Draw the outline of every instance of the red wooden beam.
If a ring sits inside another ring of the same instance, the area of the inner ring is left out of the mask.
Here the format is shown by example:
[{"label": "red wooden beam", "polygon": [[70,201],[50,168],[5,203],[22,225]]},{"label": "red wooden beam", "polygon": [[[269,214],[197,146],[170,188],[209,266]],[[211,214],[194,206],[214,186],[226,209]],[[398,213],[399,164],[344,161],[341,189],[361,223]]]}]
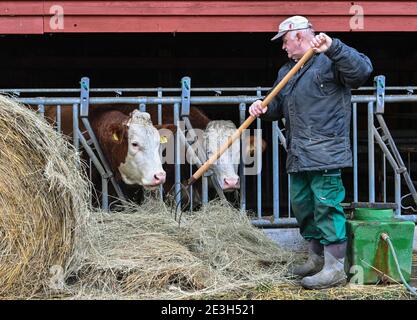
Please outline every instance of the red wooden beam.
[{"label": "red wooden beam", "polygon": [[42,34],[44,30],[43,31],[43,26],[44,22],[41,16],[36,17],[28,16],[24,16],[8,17],[0,16],[0,34]]},{"label": "red wooden beam", "polygon": [[[364,28],[355,31],[417,31],[417,1],[345,1],[339,0],[329,1],[196,1],[169,1],[0,1],[0,33],[83,32],[265,32],[275,32],[279,22],[290,15],[299,14],[308,16],[318,31],[352,31],[350,22],[353,14],[350,10],[352,5],[362,5],[364,16]],[[64,29],[51,28],[50,21],[54,18],[50,12],[52,6],[62,5],[64,16]],[[29,17],[33,19],[24,19]]]},{"label": "red wooden beam", "polygon": [[326,15],[348,16],[352,15],[350,11],[353,4],[362,6],[364,10],[364,15],[387,15],[391,16],[404,15],[417,15],[417,1],[338,1],[45,1],[45,14],[49,15],[49,8],[54,5],[59,5],[63,7],[66,15],[102,15],[106,16],[111,15],[133,16],[137,15],[168,16],[184,16],[193,15],[202,16],[206,15],[223,16],[247,15],[251,16],[264,15],[270,16],[275,15],[281,16],[298,14],[307,16]]},{"label": "red wooden beam", "polygon": [[[44,23],[45,32],[94,32],[98,33],[107,32],[276,32],[278,22],[286,18],[286,16],[262,17],[263,18],[246,16],[240,17],[220,17],[216,16],[194,17],[185,16],[181,17],[132,16],[70,16],[65,18],[63,30],[51,30],[49,23],[50,18],[45,18]],[[380,17],[376,16],[364,18],[364,29],[352,30],[350,24],[351,17],[319,16],[310,18],[316,30],[328,32],[336,31],[340,32],[353,31],[363,32],[388,31],[417,31],[417,20],[415,16],[387,17]]]},{"label": "red wooden beam", "polygon": [[32,15],[39,16],[43,15],[44,11],[43,5],[43,1],[0,1],[0,16],[5,16]]}]

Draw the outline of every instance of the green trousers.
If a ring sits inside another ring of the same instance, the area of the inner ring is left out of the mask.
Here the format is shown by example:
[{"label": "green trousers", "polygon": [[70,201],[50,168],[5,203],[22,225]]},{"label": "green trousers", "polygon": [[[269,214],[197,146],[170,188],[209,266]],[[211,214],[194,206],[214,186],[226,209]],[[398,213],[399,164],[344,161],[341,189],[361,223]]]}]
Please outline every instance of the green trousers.
[{"label": "green trousers", "polygon": [[290,174],[290,191],[291,207],[299,225],[301,234],[306,240],[317,239],[324,245],[339,243],[346,241],[346,219],[341,204],[345,196],[345,190],[342,181],[340,169],[331,170],[302,172]]}]

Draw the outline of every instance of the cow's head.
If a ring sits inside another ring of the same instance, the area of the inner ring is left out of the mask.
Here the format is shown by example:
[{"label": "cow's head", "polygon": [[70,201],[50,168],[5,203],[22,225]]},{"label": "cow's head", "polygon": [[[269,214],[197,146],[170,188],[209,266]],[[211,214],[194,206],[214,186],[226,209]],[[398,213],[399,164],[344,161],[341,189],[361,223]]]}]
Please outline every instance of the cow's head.
[{"label": "cow's head", "polygon": [[159,151],[160,149],[161,140],[165,138],[160,136],[157,129],[162,127],[173,130],[177,127],[173,125],[153,126],[149,113],[136,110],[131,113],[130,118],[119,127],[113,128],[112,133],[112,137],[113,143],[122,143],[127,144],[127,150],[125,158],[118,167],[122,180],[127,184],[137,184],[143,186],[147,189],[152,189],[165,182],[166,177],[166,173],[163,169]]},{"label": "cow's head", "polygon": [[[240,188],[240,184],[238,172],[238,167],[240,163],[240,141],[238,138],[227,151],[213,164],[211,168],[215,172],[219,186],[225,191],[232,191]],[[217,120],[209,122],[203,135],[204,139],[204,145],[207,157],[208,158],[212,156],[222,145],[226,143],[228,139],[237,129],[235,125],[232,121]],[[243,144],[244,148],[243,153],[243,157],[253,156],[256,151],[255,138],[254,136],[246,136]],[[266,144],[264,140],[262,140],[262,151],[266,149]]]}]

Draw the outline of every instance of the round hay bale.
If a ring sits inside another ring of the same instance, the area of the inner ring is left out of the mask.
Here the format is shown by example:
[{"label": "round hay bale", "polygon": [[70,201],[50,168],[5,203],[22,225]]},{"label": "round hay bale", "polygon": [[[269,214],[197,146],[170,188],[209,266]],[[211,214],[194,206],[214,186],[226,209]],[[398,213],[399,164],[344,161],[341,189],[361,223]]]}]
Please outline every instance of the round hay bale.
[{"label": "round hay bale", "polygon": [[79,158],[72,146],[59,134],[52,129],[40,116],[9,98],[0,95],[0,265],[0,297],[28,297],[62,287],[66,275],[74,266],[78,265],[77,260],[82,252],[82,243],[78,243],[85,219],[89,212],[88,203],[90,187],[78,166]]}]

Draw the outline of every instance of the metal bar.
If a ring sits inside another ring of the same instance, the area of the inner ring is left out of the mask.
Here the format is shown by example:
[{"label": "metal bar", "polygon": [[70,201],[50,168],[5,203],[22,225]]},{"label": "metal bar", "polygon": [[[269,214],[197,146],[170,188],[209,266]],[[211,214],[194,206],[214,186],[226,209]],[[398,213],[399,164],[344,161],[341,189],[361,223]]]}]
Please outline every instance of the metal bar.
[{"label": "metal bar", "polygon": [[90,95],[89,91],[90,87],[90,83],[89,78],[85,77],[83,77],[80,82],[80,100],[79,105],[80,103],[80,116],[81,118],[88,117],[90,100]]},{"label": "metal bar", "polygon": [[[158,125],[161,125],[162,123],[162,104],[160,103],[157,105],[158,109]],[[158,95],[157,93],[158,98],[162,98],[163,93],[162,92],[160,88],[158,90]]]},{"label": "metal bar", "polygon": [[[193,209],[193,184],[192,186],[191,184],[189,193],[190,195],[190,210],[192,213]],[[189,165],[190,171],[189,170],[190,175],[189,176],[191,177],[193,173],[193,166],[191,162],[190,163],[190,167]]]},{"label": "metal bar", "polygon": [[395,203],[397,204],[397,208],[395,210],[395,215],[397,216],[401,215],[401,176],[399,173],[395,173]]},{"label": "metal bar", "polygon": [[208,184],[207,173],[205,173],[202,177],[202,204],[207,204],[208,202]]},{"label": "metal bar", "polygon": [[374,116],[374,103],[369,101],[368,106],[368,162],[368,186],[369,198],[369,202],[375,202],[375,169],[374,164],[375,166],[374,147],[374,130],[373,132],[374,124],[373,118]]},{"label": "metal bar", "polygon": [[352,109],[353,115],[352,114],[353,122],[353,190],[353,196],[354,202],[358,202],[358,149],[358,137],[357,116],[357,103],[353,103],[352,105]]},{"label": "metal bar", "polygon": [[180,142],[180,136],[178,132],[178,128],[180,128],[179,116],[180,114],[180,104],[175,102],[174,107],[174,123],[177,127],[177,131],[175,135],[175,145],[174,150],[175,150],[174,154],[175,162],[175,186],[176,200],[175,198],[176,204],[180,207],[181,205],[181,192],[180,194],[181,186],[181,165]]},{"label": "metal bar", "polygon": [[[262,161],[262,134],[261,119],[257,117],[256,129],[257,127],[256,136],[256,152],[257,178],[256,176],[257,182],[257,210],[258,218],[261,219],[262,217]],[[256,93],[260,100],[262,98],[262,94],[260,88],[258,88]]]},{"label": "metal bar", "polygon": [[[158,104],[157,106],[158,114],[158,125],[162,125],[162,104]],[[164,192],[163,184],[162,183],[159,187],[160,194],[161,200],[163,200],[163,196]],[[158,88],[157,94],[158,98],[161,98],[162,96],[162,92],[160,88]],[[161,157],[162,159],[162,155],[161,153]]]},{"label": "metal bar", "polygon": [[[102,97],[94,97],[90,99],[90,104],[102,104],[106,105],[111,104],[135,104],[144,103],[148,105],[159,104],[168,104],[181,103],[181,97],[165,97],[161,98],[155,97],[118,97],[114,98]],[[209,107],[219,104],[228,104],[251,103],[258,99],[258,96],[195,96],[190,99],[191,104],[203,104]],[[15,100],[21,103],[35,105],[43,104],[45,105],[68,104],[80,103],[80,97],[69,98],[49,97],[38,97],[36,98],[15,98]],[[396,102],[417,102],[417,95],[385,95],[385,103]],[[376,101],[375,95],[368,95],[366,96],[352,96],[351,102],[355,103],[367,103]]]},{"label": "metal bar", "polygon": [[383,179],[383,202],[386,202],[386,157],[384,153],[382,156],[382,161]]},{"label": "metal bar", "polygon": [[[81,89],[67,88],[41,88],[37,89],[25,88],[0,88],[0,93],[70,93],[79,93]],[[102,93],[107,92],[120,94],[124,92],[155,92],[159,91],[164,92],[179,92],[182,90],[178,88],[167,88],[160,87],[156,88],[98,88],[90,89],[90,92],[98,92]],[[271,90],[271,87],[222,87],[212,88],[203,87],[199,88],[193,88],[192,91],[198,92],[202,92],[206,91],[210,92],[227,91],[250,91],[252,92],[256,90],[267,91]],[[395,91],[404,90],[410,92],[417,90],[417,86],[389,86],[384,89],[387,91]],[[368,86],[362,87],[356,89],[352,89],[353,92],[368,91],[375,90],[375,86]]]},{"label": "metal bar", "polygon": [[79,109],[79,105],[77,104],[73,104],[73,111],[72,113],[73,117],[72,122],[73,120],[73,143],[76,151],[78,152],[79,150],[79,137],[78,133],[79,125],[78,113]]},{"label": "metal bar", "polygon": [[278,133],[280,130],[278,126],[278,121],[272,121],[272,140],[273,148],[272,152],[273,172],[273,222],[276,223],[279,221],[279,204],[280,206],[279,197],[279,148]]},{"label": "metal bar", "polygon": [[[242,212],[246,211],[246,183],[245,166],[245,162],[243,158],[243,151],[244,149],[243,140],[242,138],[240,143],[241,149],[241,153],[239,170],[240,180],[240,209]],[[246,104],[244,103],[240,103],[239,106],[239,110],[240,124],[242,124],[246,119]]]},{"label": "metal bar", "polygon": [[61,123],[62,114],[61,105],[57,105],[56,108],[56,114],[57,132],[61,133],[62,129],[61,130],[62,126],[61,124],[62,122]]},{"label": "metal bar", "polygon": [[289,173],[288,176],[288,216],[290,219],[291,215],[291,194],[290,189],[291,181],[291,177]]},{"label": "metal bar", "polygon": [[261,119],[257,117],[257,121],[256,142],[255,140],[256,146],[256,154],[257,178],[256,176],[257,182],[257,210],[258,218],[262,218],[262,179],[261,175],[262,161],[262,138],[261,123]]},{"label": "metal bar", "polygon": [[102,207],[103,209],[107,210],[109,209],[108,190],[108,178],[102,176]]}]

